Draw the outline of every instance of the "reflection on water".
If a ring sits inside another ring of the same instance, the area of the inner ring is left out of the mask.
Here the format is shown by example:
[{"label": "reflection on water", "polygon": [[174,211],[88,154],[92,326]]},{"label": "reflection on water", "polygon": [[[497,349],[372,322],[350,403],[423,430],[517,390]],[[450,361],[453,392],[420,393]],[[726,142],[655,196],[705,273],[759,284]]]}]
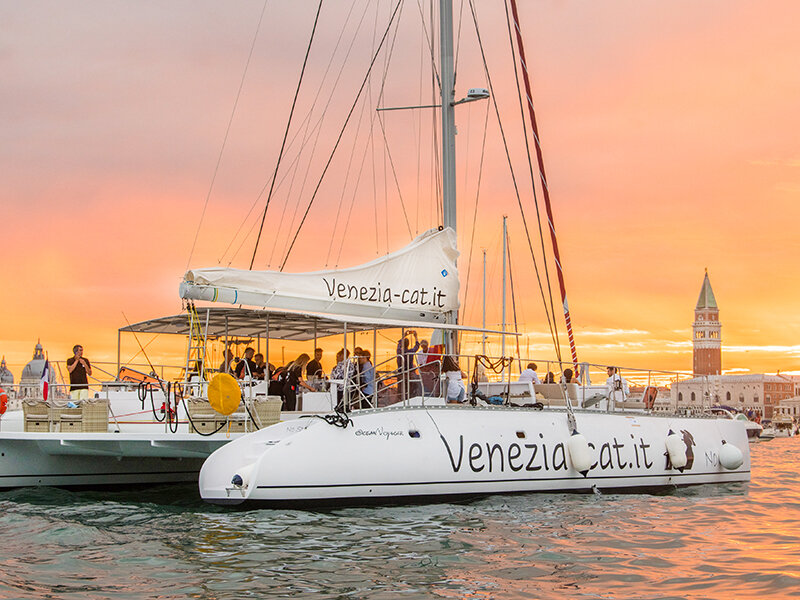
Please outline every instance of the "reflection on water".
[{"label": "reflection on water", "polygon": [[0,534],[2,538],[0,598],[261,598],[265,597],[366,598],[784,598],[800,590],[800,458],[800,438],[789,438],[752,446],[753,480],[749,485],[700,486],[665,495],[540,495],[496,496],[465,504],[349,509],[322,512],[261,510],[234,512],[202,504],[194,486],[133,492],[73,492],[51,489],[26,489],[0,493]]}]

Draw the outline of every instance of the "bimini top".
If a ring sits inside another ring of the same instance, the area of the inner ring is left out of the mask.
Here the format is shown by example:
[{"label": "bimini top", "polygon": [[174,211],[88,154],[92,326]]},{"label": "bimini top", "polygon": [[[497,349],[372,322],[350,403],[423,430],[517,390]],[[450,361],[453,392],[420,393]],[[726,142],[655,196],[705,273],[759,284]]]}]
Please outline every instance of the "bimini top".
[{"label": "bimini top", "polygon": [[[362,318],[268,309],[250,309],[214,306],[197,308],[201,332],[207,330],[208,339],[243,337],[255,338],[259,336],[288,340],[305,341],[331,336],[341,335],[345,330],[349,333],[379,329],[395,329],[399,328],[416,329],[435,328],[499,334],[504,333],[463,326],[373,318]],[[188,312],[145,321],[120,328],[120,332],[190,335]],[[518,335],[511,332],[504,332],[509,336]]]}]

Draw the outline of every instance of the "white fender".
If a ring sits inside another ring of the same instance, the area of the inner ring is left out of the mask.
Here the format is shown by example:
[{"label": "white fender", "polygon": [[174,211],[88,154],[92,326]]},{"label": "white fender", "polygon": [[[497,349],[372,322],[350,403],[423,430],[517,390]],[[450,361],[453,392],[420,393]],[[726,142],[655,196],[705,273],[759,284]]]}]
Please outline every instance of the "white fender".
[{"label": "white fender", "polygon": [[592,462],[589,445],[585,437],[574,430],[567,442],[567,446],[571,462],[574,469],[579,472],[585,477],[589,472]]},{"label": "white fender", "polygon": [[743,464],[744,460],[743,454],[737,446],[728,443],[724,440],[722,440],[722,445],[719,454],[719,459],[720,463],[725,469],[734,470],[738,468]]},{"label": "white fender", "polygon": [[673,468],[679,469],[683,469],[687,464],[686,448],[682,438],[676,433],[670,430],[666,438],[666,449]]}]

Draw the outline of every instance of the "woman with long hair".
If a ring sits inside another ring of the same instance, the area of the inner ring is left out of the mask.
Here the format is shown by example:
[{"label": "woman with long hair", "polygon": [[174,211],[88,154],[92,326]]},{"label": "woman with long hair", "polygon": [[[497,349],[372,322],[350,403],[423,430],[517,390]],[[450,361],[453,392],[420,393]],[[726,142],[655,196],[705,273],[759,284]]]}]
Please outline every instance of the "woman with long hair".
[{"label": "woman with long hair", "polygon": [[283,396],[284,404],[283,409],[289,411],[295,411],[297,402],[297,388],[301,386],[310,391],[316,391],[304,381],[302,375],[303,371],[311,359],[308,354],[304,353],[287,366],[286,373],[286,380],[283,387]]},{"label": "woman with long hair", "polygon": [[446,399],[448,403],[459,403],[464,401],[466,393],[465,386],[463,380],[463,375],[457,362],[452,356],[448,355],[443,357],[442,366],[442,371],[445,376],[447,381],[446,388]]}]

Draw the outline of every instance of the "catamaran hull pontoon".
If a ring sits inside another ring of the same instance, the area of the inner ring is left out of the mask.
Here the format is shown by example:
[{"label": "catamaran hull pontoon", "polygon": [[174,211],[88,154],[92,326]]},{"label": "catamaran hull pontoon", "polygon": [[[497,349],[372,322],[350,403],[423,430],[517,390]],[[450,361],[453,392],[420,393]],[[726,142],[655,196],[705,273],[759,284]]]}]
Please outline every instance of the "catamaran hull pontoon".
[{"label": "catamaran hull pontoon", "polygon": [[[345,429],[315,418],[277,424],[235,440],[213,453],[202,467],[199,481],[200,493],[206,501],[217,504],[306,505],[342,505],[452,498],[502,493],[611,490],[650,491],[694,484],[750,481],[750,465],[747,436],[741,423],[728,419],[576,412],[577,430],[586,433],[584,445],[589,454],[585,476],[576,470],[572,455],[575,451],[566,411],[511,407],[438,406],[434,407],[406,407],[356,411]],[[684,462],[681,469],[672,466]]]}]

